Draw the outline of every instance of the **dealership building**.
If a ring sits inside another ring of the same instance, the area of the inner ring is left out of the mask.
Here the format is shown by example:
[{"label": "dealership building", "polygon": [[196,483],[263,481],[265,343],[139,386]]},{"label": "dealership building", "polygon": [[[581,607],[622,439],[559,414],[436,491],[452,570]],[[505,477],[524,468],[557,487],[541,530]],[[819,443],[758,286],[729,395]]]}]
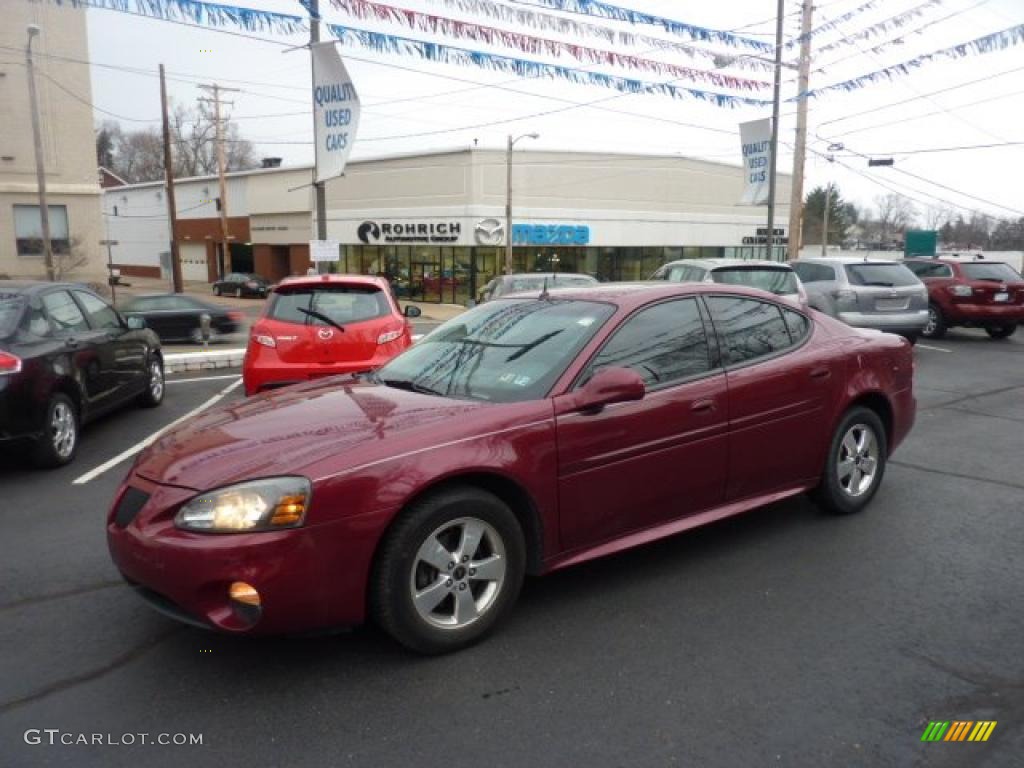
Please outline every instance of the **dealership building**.
[{"label": "dealership building", "polygon": [[[513,271],[587,272],[603,280],[634,280],[647,278],[660,264],[674,259],[718,257],[765,258],[766,208],[740,205],[744,172],[741,166],[677,156],[517,150],[513,155],[511,181]],[[469,148],[350,161],[345,176],[326,183],[327,235],[339,248],[331,271],[386,275],[401,296],[423,301],[463,303],[505,268],[507,157],[503,150]],[[175,233],[186,281],[211,281],[227,271],[255,271],[274,281],[309,268],[309,241],[316,236],[311,167],[267,168],[227,174],[227,240],[220,219],[217,177],[182,179],[175,182],[178,221]],[[104,189],[104,212],[111,245],[111,263],[127,275],[167,276],[169,267],[165,190],[163,181]],[[789,201],[790,177],[779,175],[777,200]],[[776,209],[776,222],[788,222],[788,205]],[[774,258],[783,259],[784,246],[776,246]]]}]

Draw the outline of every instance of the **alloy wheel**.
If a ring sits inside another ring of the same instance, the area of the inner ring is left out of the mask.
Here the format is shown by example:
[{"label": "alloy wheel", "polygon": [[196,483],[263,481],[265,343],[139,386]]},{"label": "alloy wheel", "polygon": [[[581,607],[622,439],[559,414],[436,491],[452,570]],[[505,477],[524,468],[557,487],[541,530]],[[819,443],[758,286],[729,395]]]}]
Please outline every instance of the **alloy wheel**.
[{"label": "alloy wheel", "polygon": [[150,364],[150,372],[149,389],[151,397],[155,401],[159,401],[162,397],[164,389],[164,378],[162,366],[158,360],[153,360]]},{"label": "alloy wheel", "polygon": [[922,331],[924,335],[929,336],[933,334],[937,326],[937,318],[936,311],[933,307],[929,307],[928,312],[928,319],[926,324]]},{"label": "alloy wheel", "polygon": [[52,443],[54,451],[59,458],[66,459],[73,452],[77,437],[77,428],[73,411],[65,402],[58,401],[53,407],[50,426]]},{"label": "alloy wheel", "polygon": [[838,460],[836,465],[837,477],[841,490],[850,497],[859,497],[868,492],[874,484],[878,467],[879,449],[877,437],[871,427],[861,422],[850,427],[840,443]]}]

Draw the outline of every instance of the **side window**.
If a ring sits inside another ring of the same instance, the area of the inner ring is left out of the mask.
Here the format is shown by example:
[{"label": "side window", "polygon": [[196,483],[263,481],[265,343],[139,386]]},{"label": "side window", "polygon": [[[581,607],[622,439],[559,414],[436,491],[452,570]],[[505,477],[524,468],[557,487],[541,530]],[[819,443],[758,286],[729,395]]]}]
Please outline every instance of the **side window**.
[{"label": "side window", "polygon": [[801,342],[810,330],[810,320],[800,313],[787,309],[782,309],[782,313],[793,344],[795,345]]},{"label": "side window", "polygon": [[616,366],[632,368],[641,376],[648,387],[656,387],[710,371],[709,346],[701,316],[695,299],[684,299],[661,303],[637,312],[622,325],[595,357],[585,377],[584,381],[603,368]]},{"label": "side window", "polygon": [[707,299],[716,328],[724,343],[724,353],[729,364],[742,363],[778,352],[792,345],[789,331],[778,306],[753,299],[715,296]]},{"label": "side window", "polygon": [[88,323],[78,306],[67,291],[56,291],[43,295],[42,301],[47,313],[59,331],[79,331],[88,330]]},{"label": "side window", "polygon": [[52,329],[50,323],[41,308],[29,305],[22,320],[22,329],[33,335],[41,337],[45,337],[50,335]]},{"label": "side window", "polygon": [[80,291],[75,291],[75,296],[82,305],[89,317],[91,325],[97,329],[121,329],[120,321],[116,313],[108,304],[91,294]]}]

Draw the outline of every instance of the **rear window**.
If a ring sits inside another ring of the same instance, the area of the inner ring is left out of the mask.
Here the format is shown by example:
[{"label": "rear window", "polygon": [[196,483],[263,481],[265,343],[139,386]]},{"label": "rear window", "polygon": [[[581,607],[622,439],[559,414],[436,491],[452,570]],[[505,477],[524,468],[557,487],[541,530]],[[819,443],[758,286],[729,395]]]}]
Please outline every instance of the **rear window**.
[{"label": "rear window", "polygon": [[1008,265],[1003,263],[963,263],[961,267],[966,278],[973,280],[987,280],[1003,282],[1022,280],[1021,275]]},{"label": "rear window", "polygon": [[890,287],[915,285],[921,282],[914,274],[902,264],[878,263],[865,263],[861,264],[846,264],[846,271],[850,284],[857,286],[867,286]]},{"label": "rear window", "polygon": [[676,264],[663,266],[652,277],[653,280],[664,280],[672,282],[699,282],[703,280],[706,273],[705,269],[691,265],[683,265]]},{"label": "rear window", "polygon": [[742,285],[767,291],[777,295],[796,294],[799,290],[795,274],[789,269],[780,269],[768,267],[739,267],[718,268],[712,271],[712,278],[714,282],[723,284]]},{"label": "rear window", "polygon": [[11,335],[17,326],[25,300],[21,294],[6,292],[0,292],[0,337],[5,337]]},{"label": "rear window", "polygon": [[374,286],[350,285],[330,285],[287,288],[274,293],[268,313],[269,318],[287,322],[309,325],[330,325],[310,312],[328,317],[335,323],[342,325],[368,320],[389,314],[391,310],[385,293]]}]

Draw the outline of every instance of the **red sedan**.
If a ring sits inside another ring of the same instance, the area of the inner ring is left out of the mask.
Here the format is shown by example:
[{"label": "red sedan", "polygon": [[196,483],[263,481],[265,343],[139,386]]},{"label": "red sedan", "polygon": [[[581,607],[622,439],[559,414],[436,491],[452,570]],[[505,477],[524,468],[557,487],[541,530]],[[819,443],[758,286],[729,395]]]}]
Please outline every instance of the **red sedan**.
[{"label": "red sedan", "polygon": [[382,278],[357,275],[318,275],[285,279],[273,289],[263,314],[252,328],[243,364],[243,383],[247,395],[312,379],[346,373],[361,372],[378,368],[411,345],[411,328],[406,318],[420,316],[419,308],[409,305],[402,314],[387,281]]},{"label": "red sedan", "polygon": [[910,431],[915,415],[912,350],[902,337],[854,328],[753,289],[719,285],[665,283],[564,288],[534,298],[496,299],[452,319],[374,374],[311,382],[206,413],[167,435],[141,454],[114,499],[107,526],[110,551],[120,571],[152,605],[184,621],[232,632],[273,633],[352,625],[372,619],[403,644],[422,652],[448,652],[478,640],[512,609],[525,574],[540,574],[625,549],[808,491],[831,513],[853,513],[865,507],[879,488],[888,456]]}]

